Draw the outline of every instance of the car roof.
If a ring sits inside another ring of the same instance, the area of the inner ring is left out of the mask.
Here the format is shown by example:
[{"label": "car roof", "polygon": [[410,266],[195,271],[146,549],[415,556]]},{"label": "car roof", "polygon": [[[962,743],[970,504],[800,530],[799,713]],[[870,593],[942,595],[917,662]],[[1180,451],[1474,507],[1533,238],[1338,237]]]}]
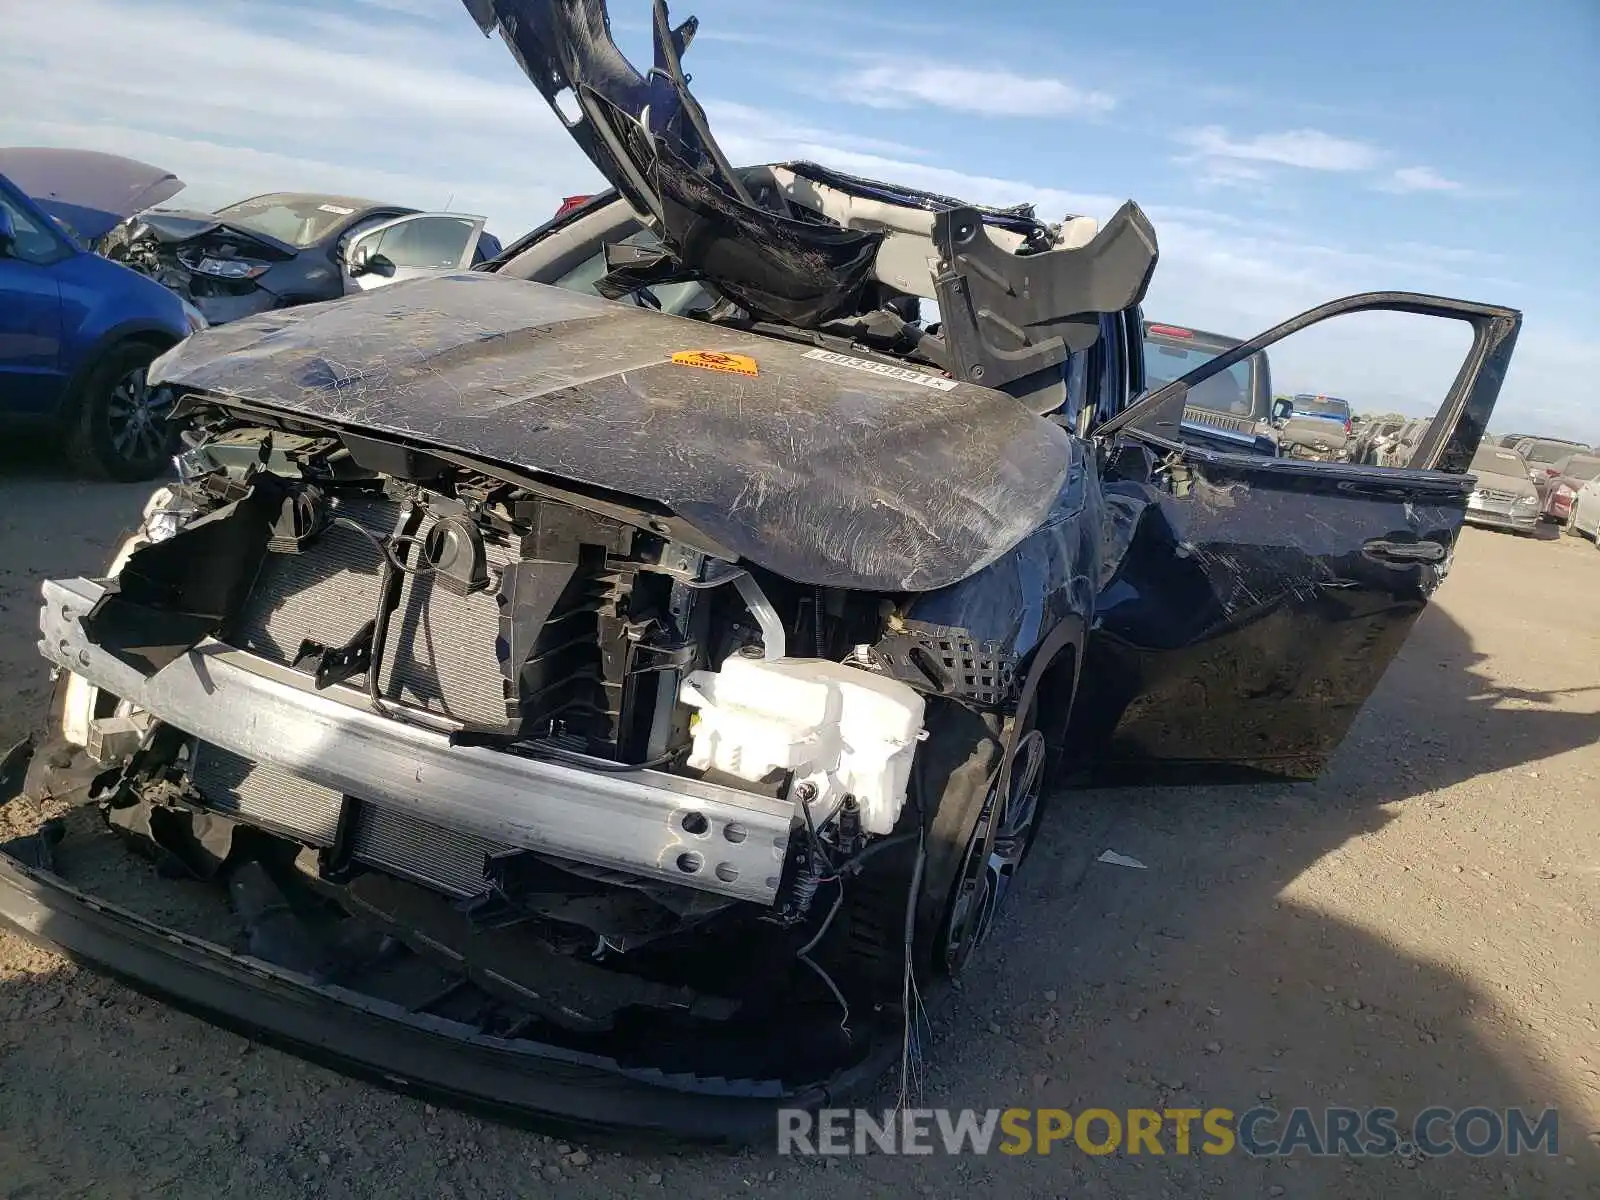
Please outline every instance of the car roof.
[{"label": "car roof", "polygon": [[359,211],[371,209],[406,209],[410,206],[401,205],[364,198],[339,194],[306,192],[285,192],[265,193],[251,196],[232,202],[225,207],[269,199],[280,199],[289,203],[307,203],[330,204]]}]

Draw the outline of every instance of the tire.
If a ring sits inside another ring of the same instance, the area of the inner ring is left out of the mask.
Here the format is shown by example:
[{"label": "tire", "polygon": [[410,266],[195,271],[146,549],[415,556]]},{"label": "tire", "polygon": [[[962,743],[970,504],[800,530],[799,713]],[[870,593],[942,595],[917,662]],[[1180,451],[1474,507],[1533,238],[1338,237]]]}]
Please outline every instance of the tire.
[{"label": "tire", "polygon": [[[986,939],[1011,890],[1012,881],[1032,845],[1039,823],[1044,775],[1043,739],[1026,716],[1017,744],[1030,789],[1020,798],[1014,789],[1002,807],[994,788],[1005,756],[1006,725],[994,714],[979,714],[952,702],[930,702],[924,740],[913,766],[912,795],[895,833],[914,833],[921,821],[925,858],[914,909],[912,953],[914,968],[920,978],[959,977],[974,952]],[[903,967],[907,900],[915,865],[914,844],[877,870],[864,873],[848,894],[850,968],[879,989],[898,989]],[[1006,820],[1024,814],[1027,821]]]},{"label": "tire", "polygon": [[178,445],[177,430],[165,420],[171,408],[170,393],[151,393],[145,383],[145,370],[161,350],[149,344],[125,341],[106,350],[87,376],[66,430],[66,456],[75,469],[88,477],[127,482],[150,480],[165,471]]}]

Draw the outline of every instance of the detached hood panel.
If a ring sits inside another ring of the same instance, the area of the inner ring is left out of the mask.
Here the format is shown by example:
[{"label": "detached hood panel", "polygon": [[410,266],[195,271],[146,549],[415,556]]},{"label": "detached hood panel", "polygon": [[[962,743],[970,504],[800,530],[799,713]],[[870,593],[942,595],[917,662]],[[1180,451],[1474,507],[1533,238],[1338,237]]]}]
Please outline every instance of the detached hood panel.
[{"label": "detached hood panel", "polygon": [[[991,563],[1045,520],[1074,460],[1069,435],[1001,393],[541,285],[480,274],[455,274],[396,284],[336,301],[264,314],[193,335],[157,362],[152,379],[280,410],[338,427],[387,435],[652,501],[665,506],[741,556],[799,582],[861,589],[927,591],[955,582]],[[673,362],[673,354],[744,355],[743,372]]]},{"label": "detached hood panel", "polygon": [[0,149],[0,173],[54,215],[67,222],[80,236],[91,241],[100,238],[125,217],[171,198],[185,186],[181,180],[164,169],[122,156],[83,150],[33,147]]}]

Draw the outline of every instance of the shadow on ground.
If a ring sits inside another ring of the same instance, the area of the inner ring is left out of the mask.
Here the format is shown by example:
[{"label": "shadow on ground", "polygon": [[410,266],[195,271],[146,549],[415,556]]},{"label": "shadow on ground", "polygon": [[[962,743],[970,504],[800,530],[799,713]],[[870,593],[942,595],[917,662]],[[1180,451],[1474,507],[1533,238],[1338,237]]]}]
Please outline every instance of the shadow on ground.
[{"label": "shadow on ground", "polygon": [[[948,1027],[935,1103],[1132,1107],[1393,1106],[1406,1137],[1410,1118],[1428,1105],[1566,1109],[1559,1156],[1307,1161],[1062,1156],[972,1167],[975,1176],[1031,1194],[1341,1197],[1600,1195],[1600,1161],[1577,1099],[1515,1034],[1485,1045],[1481,1032],[1501,981],[1464,979],[1437,962],[1425,961],[1283,892],[1309,867],[1379,831],[1408,804],[1443,808],[1439,794],[1456,784],[1597,744],[1600,715],[1550,709],[1562,693],[1501,686],[1490,678],[1466,631],[1442,608],[1429,608],[1324,778],[1315,784],[1060,794],[1055,824],[1042,839],[1028,897],[998,950],[999,978],[965,989],[964,1010]],[[1378,859],[1349,881],[1373,900],[1398,891],[1393,873],[1444,868],[1419,857],[1415,863]],[[1092,861],[1106,847],[1145,862],[1144,872]],[[985,1067],[1010,1043],[1010,1076],[985,1078]]]},{"label": "shadow on ground", "polygon": [[[938,1038],[916,1102],[923,1106],[1108,1108],[1393,1106],[1407,1120],[1425,1105],[1564,1108],[1560,1155],[1516,1158],[1273,1160],[1187,1155],[1088,1157],[1070,1148],[1026,1159],[869,1158],[827,1163],[754,1155],[576,1153],[549,1140],[370,1088],[212,1028],[7,937],[0,945],[0,1196],[523,1196],[557,1183],[572,1196],[771,1194],[781,1196],[1056,1196],[1519,1197],[1600,1195],[1600,1159],[1555,1073],[1514,1032],[1486,1042],[1479,1014],[1495,1005],[1494,981],[1465,979],[1284,892],[1309,867],[1381,830],[1402,805],[1432,804],[1450,785],[1596,743],[1600,717],[1552,709],[1553,694],[1496,685],[1463,627],[1437,606],[1428,611],[1326,777],[1316,785],[1062,793],[1017,906],[975,975],[937,1018]],[[20,470],[0,475],[5,550],[3,664],[17,696],[4,710],[7,735],[25,732],[42,688],[31,645],[33,580],[48,572],[94,570],[145,489],[73,483]],[[1381,860],[1343,878],[1380,897],[1411,864]],[[1147,871],[1093,862],[1107,847],[1143,861]]]}]

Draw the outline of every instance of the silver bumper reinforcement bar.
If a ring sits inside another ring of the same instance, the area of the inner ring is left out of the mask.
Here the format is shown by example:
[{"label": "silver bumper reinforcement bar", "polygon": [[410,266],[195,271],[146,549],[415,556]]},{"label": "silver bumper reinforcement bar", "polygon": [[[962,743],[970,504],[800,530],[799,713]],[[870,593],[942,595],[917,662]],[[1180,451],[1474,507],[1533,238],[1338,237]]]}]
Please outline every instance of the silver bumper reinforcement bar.
[{"label": "silver bumper reinforcement bar", "polygon": [[371,709],[364,693],[345,686],[317,692],[309,678],[218,642],[205,642],[155,673],[147,675],[88,641],[80,622],[105,591],[100,583],[78,578],[44,582],[40,649],[48,660],[207,743],[367,802],[518,847],[748,901],[770,905],[776,896],[794,811],[793,803],[655,771],[601,772],[480,747],[451,746],[448,735],[381,716]]}]

